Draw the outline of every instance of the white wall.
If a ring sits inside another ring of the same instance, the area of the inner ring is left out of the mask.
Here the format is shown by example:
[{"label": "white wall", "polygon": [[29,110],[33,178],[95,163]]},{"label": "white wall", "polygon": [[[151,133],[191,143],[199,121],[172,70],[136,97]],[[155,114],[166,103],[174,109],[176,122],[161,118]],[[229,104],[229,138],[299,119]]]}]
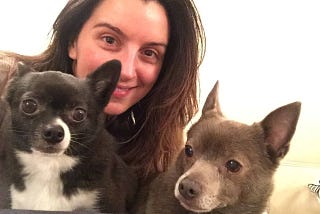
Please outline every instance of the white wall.
[{"label": "white wall", "polygon": [[261,120],[273,109],[294,101],[302,101],[302,111],[295,135],[291,143],[291,148],[283,163],[297,164],[320,165],[320,86],[319,82],[320,68],[320,1],[316,0],[270,0],[266,1],[250,0],[231,0],[227,1],[195,0],[201,15],[207,36],[207,53],[201,69],[201,106],[218,78],[220,82],[220,98],[222,109],[227,117],[251,124],[252,122]]},{"label": "white wall", "polygon": [[[320,85],[316,76],[320,69],[320,2],[316,0],[270,0],[266,1],[250,0],[231,0],[227,1],[205,0],[195,0],[202,17],[207,36],[207,52],[204,63],[201,67],[201,97],[200,102],[201,106],[216,80],[220,79],[220,101],[225,115],[233,119],[248,123],[260,120],[272,110],[282,105],[298,100],[302,102],[302,110],[296,133],[293,139],[290,151],[285,161],[290,163],[297,162],[320,165],[320,98]],[[46,47],[52,23],[67,0],[12,0],[0,2],[0,49],[14,51],[25,54],[33,54],[38,53]]]},{"label": "white wall", "polygon": [[41,52],[46,47],[49,40],[53,22],[67,1],[68,0],[14,0],[6,1],[4,0],[0,2],[0,50],[8,50],[24,54],[36,54]]}]

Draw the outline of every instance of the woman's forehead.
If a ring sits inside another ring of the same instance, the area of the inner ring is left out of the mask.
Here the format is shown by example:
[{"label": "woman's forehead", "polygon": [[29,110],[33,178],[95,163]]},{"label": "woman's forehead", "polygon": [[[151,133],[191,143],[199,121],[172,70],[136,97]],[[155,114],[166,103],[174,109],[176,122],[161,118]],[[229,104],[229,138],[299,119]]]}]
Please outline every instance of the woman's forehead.
[{"label": "woman's forehead", "polygon": [[168,18],[165,10],[163,6],[156,1],[130,0],[109,0],[105,1],[102,1],[94,11],[92,15],[88,21],[95,25],[96,24],[105,22],[121,30],[125,35],[130,36],[138,36],[155,40],[154,42],[167,44],[169,36],[169,27]]}]

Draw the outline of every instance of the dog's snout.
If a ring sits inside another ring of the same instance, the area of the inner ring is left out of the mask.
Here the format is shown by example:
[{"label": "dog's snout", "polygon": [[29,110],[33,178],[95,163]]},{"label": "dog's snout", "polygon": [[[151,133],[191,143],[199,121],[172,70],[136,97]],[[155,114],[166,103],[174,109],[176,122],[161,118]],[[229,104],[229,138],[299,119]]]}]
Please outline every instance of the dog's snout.
[{"label": "dog's snout", "polygon": [[42,134],[43,139],[47,141],[50,144],[56,144],[60,143],[63,140],[64,136],[64,132],[63,128],[59,125],[55,125],[49,124],[50,125],[46,125],[43,129]]},{"label": "dog's snout", "polygon": [[178,187],[179,189],[180,194],[186,199],[192,199],[198,196],[201,192],[201,187],[199,183],[192,180],[185,178],[187,179],[184,179],[180,182]]}]

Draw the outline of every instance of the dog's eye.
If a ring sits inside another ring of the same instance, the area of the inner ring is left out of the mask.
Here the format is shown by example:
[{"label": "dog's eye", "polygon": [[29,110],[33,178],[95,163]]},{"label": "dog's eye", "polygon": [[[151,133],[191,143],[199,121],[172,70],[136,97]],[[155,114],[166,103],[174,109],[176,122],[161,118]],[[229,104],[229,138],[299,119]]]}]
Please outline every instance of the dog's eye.
[{"label": "dog's eye", "polygon": [[72,116],[73,118],[76,122],[80,122],[84,120],[85,118],[86,120],[87,113],[86,115],[86,110],[85,110],[81,108],[76,108],[73,112]]},{"label": "dog's eye", "polygon": [[36,101],[32,99],[25,99],[27,100],[23,100],[21,104],[21,108],[23,112],[29,115],[30,115],[36,112],[38,108],[38,105]]},{"label": "dog's eye", "polygon": [[193,156],[193,150],[192,146],[188,145],[185,145],[185,152],[186,156],[191,157]]},{"label": "dog's eye", "polygon": [[238,161],[234,160],[229,160],[227,161],[225,167],[226,165],[227,170],[233,173],[234,173],[238,172],[241,168],[242,166]]}]

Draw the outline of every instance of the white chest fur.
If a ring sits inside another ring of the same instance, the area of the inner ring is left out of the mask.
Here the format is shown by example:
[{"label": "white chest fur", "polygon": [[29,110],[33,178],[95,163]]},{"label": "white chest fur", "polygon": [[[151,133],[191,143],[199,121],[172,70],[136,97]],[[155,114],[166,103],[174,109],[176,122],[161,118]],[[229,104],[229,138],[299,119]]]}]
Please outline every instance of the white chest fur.
[{"label": "white chest fur", "polygon": [[63,211],[69,211],[81,208],[93,209],[97,199],[98,191],[86,191],[80,190],[69,198],[63,195],[63,185],[59,175],[63,172],[71,169],[79,161],[75,158],[72,158],[65,155],[60,155],[50,156],[35,152],[31,154],[22,152],[17,152],[18,159],[20,160],[24,167],[23,172],[27,174],[25,178],[25,183],[26,189],[21,192],[16,189],[12,185],[11,188],[12,208],[16,209]]}]

